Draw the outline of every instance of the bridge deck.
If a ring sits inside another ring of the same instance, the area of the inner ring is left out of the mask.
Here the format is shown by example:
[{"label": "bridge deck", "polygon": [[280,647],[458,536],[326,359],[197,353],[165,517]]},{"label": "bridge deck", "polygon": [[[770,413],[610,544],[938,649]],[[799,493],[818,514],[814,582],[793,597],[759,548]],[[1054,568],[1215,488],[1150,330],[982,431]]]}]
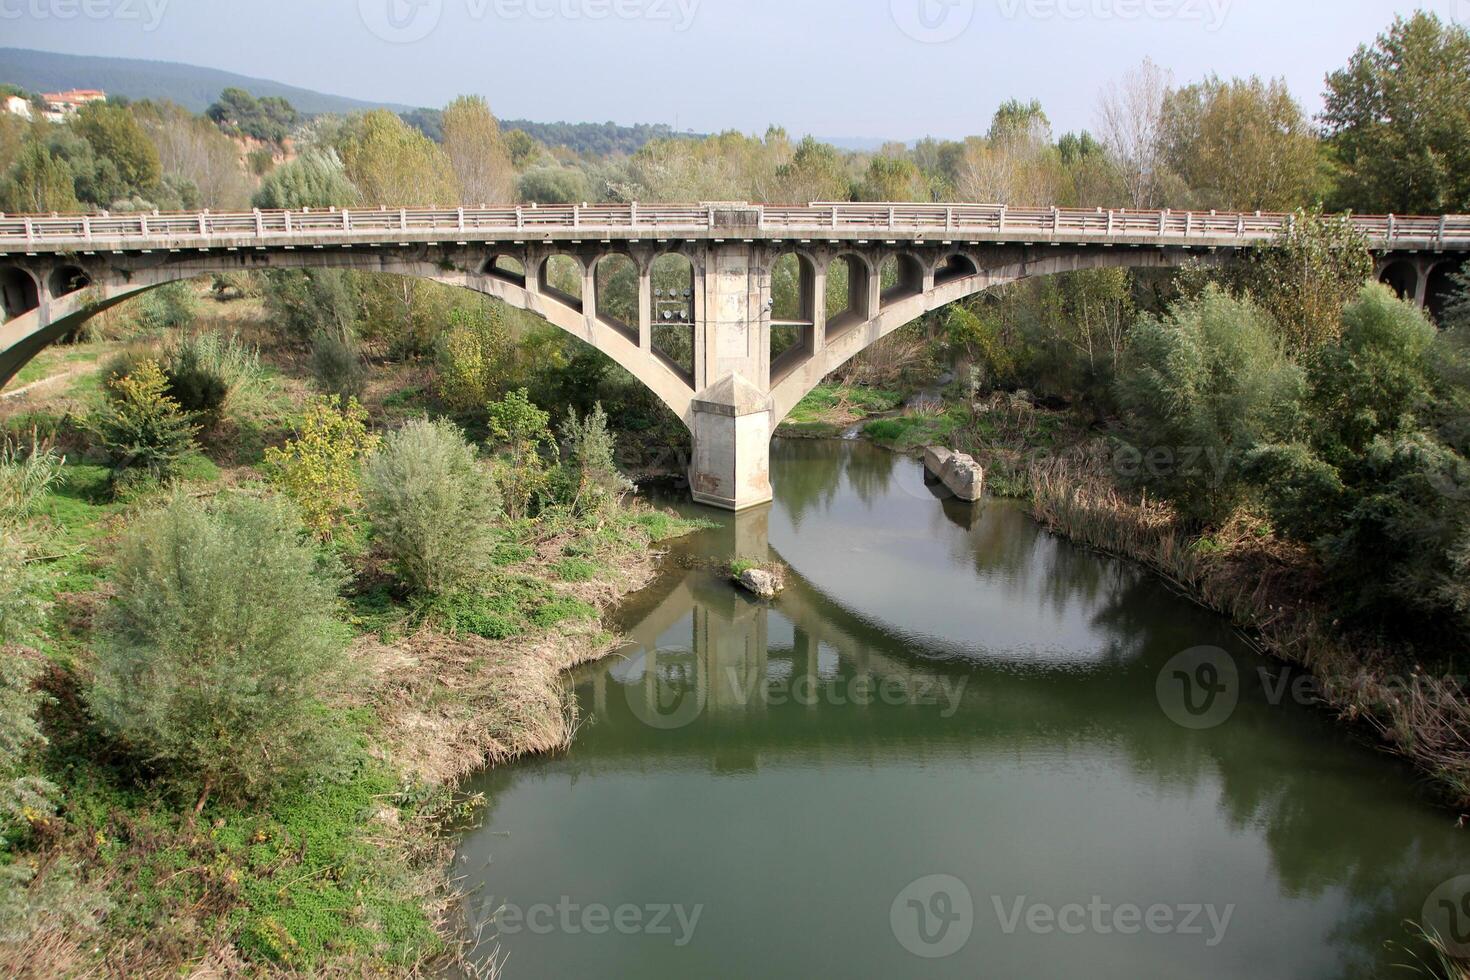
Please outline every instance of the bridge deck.
[{"label": "bridge deck", "polygon": [[[530,206],[481,208],[316,209],[283,211],[38,215],[0,216],[0,253],[339,246],[455,241],[501,242],[659,241],[669,239],[780,241],[792,240],[1035,243],[1241,248],[1276,239],[1295,219],[1287,214],[1156,210],[1031,208],[968,204],[867,204],[821,203],[802,207],[719,204]],[[1470,215],[1404,216],[1351,216],[1351,221],[1378,251],[1470,251]]]}]

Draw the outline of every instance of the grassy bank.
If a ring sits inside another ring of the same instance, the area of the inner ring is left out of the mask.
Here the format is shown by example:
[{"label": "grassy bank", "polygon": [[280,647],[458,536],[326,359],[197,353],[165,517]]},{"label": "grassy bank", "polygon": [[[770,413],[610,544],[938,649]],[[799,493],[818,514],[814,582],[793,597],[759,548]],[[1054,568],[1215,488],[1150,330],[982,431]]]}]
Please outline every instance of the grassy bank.
[{"label": "grassy bank", "polygon": [[[636,501],[595,512],[552,505],[535,518],[500,523],[493,560],[475,597],[428,600],[403,591],[366,542],[365,528],[349,527],[333,550],[352,575],[336,615],[349,635],[350,678],[314,707],[324,720],[320,763],[247,804],[216,792],[196,811],[197,795],[167,770],[129,753],[102,731],[89,703],[99,617],[118,592],[113,578],[121,540],[167,493],[114,494],[109,467],[93,456],[83,420],[101,401],[101,367],[122,345],[101,340],[50,351],[36,371],[40,385],[0,404],[0,421],[11,433],[40,433],[68,455],[62,480],[40,496],[24,530],[47,577],[48,616],[34,650],[6,648],[3,657],[39,664],[45,746],[27,775],[54,784],[55,815],[36,809],[0,852],[0,973],[7,976],[428,975],[454,961],[460,947],[451,916],[455,886],[446,878],[451,836],[479,803],[457,791],[462,779],[484,766],[568,746],[577,722],[566,669],[609,652],[619,640],[602,626],[602,612],[652,576],[659,543],[694,526]],[[207,500],[225,492],[264,496],[264,448],[281,442],[299,423],[311,388],[295,352],[268,344],[258,302],[207,306],[201,326],[262,340],[263,381],[199,438],[202,449],[180,466],[180,487],[192,498]],[[416,364],[388,366],[366,393],[373,424],[387,427],[430,410]],[[128,346],[157,344],[157,338],[131,337]]]}]

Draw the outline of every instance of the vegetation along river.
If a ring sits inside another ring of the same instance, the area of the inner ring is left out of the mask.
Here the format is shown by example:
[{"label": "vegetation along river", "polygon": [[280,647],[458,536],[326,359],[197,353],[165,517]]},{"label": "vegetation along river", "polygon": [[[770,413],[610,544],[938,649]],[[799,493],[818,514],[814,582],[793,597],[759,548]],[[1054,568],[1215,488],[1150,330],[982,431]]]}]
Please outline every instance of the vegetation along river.
[{"label": "vegetation along river", "polygon": [[[503,956],[508,977],[588,975],[663,976],[1332,977],[1381,975],[1411,957],[1385,943],[1408,940],[1404,919],[1420,919],[1438,886],[1470,868],[1470,842],[1421,793],[1412,774],[1312,708],[1285,667],[1257,657],[1227,624],[1135,568],[1079,549],[1039,529],[1016,504],[991,500],[972,506],[936,499],[915,461],[852,442],[778,441],[773,452],[774,507],[736,516],[698,512],[722,524],[679,543],[659,579],[620,610],[628,647],[573,677],[584,722],[569,753],[490,771],[474,785],[489,799],[482,825],[465,835],[456,858],[476,924],[490,918],[476,956]],[[789,564],[785,594],[765,605],[732,588],[722,566],[738,556]]]}]

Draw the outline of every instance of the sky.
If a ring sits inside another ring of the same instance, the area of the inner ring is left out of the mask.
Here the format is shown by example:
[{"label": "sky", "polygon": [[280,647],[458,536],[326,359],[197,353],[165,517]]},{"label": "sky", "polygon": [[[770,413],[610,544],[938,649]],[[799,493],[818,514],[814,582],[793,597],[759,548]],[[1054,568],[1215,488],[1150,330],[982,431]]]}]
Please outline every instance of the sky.
[{"label": "sky", "polygon": [[143,58],[203,65],[370,101],[441,106],[460,93],[484,94],[502,119],[668,123],[689,131],[762,133],[773,122],[795,135],[873,139],[954,138],[984,132],[997,105],[1009,98],[1040,99],[1057,133],[1093,127],[1100,90],[1148,56],[1184,83],[1209,75],[1282,77],[1310,113],[1320,111],[1324,77],[1391,24],[1394,15],[1423,8],[1470,25],[1470,0],[747,0],[0,0],[0,45],[70,53]]}]

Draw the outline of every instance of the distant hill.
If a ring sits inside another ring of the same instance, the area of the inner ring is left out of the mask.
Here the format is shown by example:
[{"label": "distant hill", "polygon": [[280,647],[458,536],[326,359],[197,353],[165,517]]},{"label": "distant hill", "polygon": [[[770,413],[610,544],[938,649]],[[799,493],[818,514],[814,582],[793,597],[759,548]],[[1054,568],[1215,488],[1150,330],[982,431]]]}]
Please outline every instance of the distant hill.
[{"label": "distant hill", "polygon": [[[91,87],[132,99],[170,100],[193,112],[202,113],[226,87],[240,87],[258,97],[281,96],[306,115],[329,113],[343,114],[380,108],[396,112],[437,140],[441,137],[438,110],[359,100],[215,69],[164,61],[74,55],[19,48],[0,48],[0,83],[7,82],[35,92]],[[594,156],[632,154],[652,140],[678,136],[699,137],[693,133],[677,133],[667,124],[622,125],[610,122],[539,122],[507,119],[500,122],[504,129],[521,129],[548,147],[565,147],[576,153]],[[847,150],[875,150],[883,140],[835,138],[825,141]]]},{"label": "distant hill", "polygon": [[75,88],[95,88],[132,99],[168,99],[196,113],[204,111],[226,87],[242,87],[257,96],[281,96],[305,114],[342,113],[378,108],[407,112],[408,106],[367,102],[204,67],[148,60],[72,55],[24,49],[0,48],[0,82],[8,82],[32,91],[53,91]]}]

